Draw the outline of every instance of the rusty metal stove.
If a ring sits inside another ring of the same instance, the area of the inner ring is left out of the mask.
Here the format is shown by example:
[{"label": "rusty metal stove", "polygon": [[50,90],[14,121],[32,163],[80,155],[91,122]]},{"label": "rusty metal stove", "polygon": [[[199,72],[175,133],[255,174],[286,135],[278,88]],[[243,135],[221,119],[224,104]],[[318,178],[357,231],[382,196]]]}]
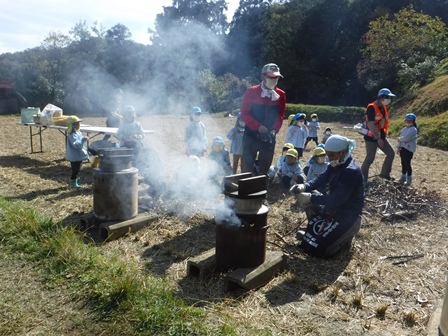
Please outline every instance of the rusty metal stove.
[{"label": "rusty metal stove", "polygon": [[[266,255],[266,236],[268,227],[267,222],[267,217],[269,210],[263,203],[267,193],[266,189],[267,177],[263,176],[252,177],[252,173],[244,173],[225,177],[225,203],[229,205],[232,211],[228,217],[217,219],[215,216],[216,226],[216,262],[219,269],[231,269],[256,267],[264,263]],[[236,222],[233,214],[237,217]]]},{"label": "rusty metal stove", "polygon": [[133,218],[138,215],[138,169],[131,166],[132,156],[133,158],[132,149],[124,148],[115,149],[110,148],[106,149],[99,149],[99,167],[94,169],[93,180],[93,211],[94,215],[97,219],[110,221],[111,220],[125,220]]}]

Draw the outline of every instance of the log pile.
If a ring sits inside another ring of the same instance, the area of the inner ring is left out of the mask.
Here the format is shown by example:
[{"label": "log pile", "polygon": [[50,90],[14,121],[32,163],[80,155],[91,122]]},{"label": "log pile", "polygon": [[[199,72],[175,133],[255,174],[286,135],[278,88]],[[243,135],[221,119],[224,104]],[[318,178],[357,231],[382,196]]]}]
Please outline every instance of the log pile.
[{"label": "log pile", "polygon": [[364,212],[370,216],[380,216],[382,221],[388,221],[407,220],[414,219],[420,215],[428,215],[431,217],[437,217],[444,216],[448,213],[448,209],[445,205],[440,195],[435,190],[429,190],[424,186],[406,187],[398,183],[376,179],[369,182],[365,197],[365,203]]}]

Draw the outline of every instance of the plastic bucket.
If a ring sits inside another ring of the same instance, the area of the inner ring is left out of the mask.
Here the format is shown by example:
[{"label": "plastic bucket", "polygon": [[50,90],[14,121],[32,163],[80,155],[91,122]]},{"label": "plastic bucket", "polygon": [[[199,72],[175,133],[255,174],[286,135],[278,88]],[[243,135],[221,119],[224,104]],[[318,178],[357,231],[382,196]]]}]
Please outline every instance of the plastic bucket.
[{"label": "plastic bucket", "polygon": [[33,117],[34,115],[38,115],[40,112],[40,108],[36,107],[30,107],[26,108],[22,108],[21,111],[21,123],[25,124],[28,123],[34,123],[34,119]]}]

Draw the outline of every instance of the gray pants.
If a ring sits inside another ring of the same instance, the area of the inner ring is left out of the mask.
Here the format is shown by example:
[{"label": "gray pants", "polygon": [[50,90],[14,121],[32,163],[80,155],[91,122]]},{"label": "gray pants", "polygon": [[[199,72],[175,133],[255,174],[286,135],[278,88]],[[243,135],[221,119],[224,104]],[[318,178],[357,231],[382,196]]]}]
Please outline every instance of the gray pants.
[{"label": "gray pants", "polygon": [[394,158],[395,154],[394,150],[387,139],[384,139],[384,144],[383,148],[379,148],[377,141],[365,141],[366,149],[366,156],[362,165],[361,170],[365,181],[367,181],[370,166],[374,161],[378,147],[386,156],[381,169],[380,176],[385,177],[390,177],[390,173],[392,169],[392,165]]}]

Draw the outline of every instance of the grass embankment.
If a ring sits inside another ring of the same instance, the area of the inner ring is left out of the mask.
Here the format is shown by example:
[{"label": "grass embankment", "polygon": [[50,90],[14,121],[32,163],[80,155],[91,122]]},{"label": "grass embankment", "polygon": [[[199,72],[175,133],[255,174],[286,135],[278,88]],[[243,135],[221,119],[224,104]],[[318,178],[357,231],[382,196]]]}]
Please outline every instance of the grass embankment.
[{"label": "grass embankment", "polygon": [[[24,208],[19,204],[0,198],[0,227],[2,259],[14,260],[14,256],[22,258],[29,264],[34,265],[39,271],[35,274],[42,274],[41,281],[43,287],[52,291],[62,291],[67,293],[67,302],[72,302],[82,309],[87,309],[90,320],[76,322],[74,333],[95,334],[101,331],[104,335],[231,335],[236,333],[234,328],[228,325],[212,326],[205,322],[205,315],[202,310],[186,306],[180,298],[176,297],[163,281],[148,274],[141,270],[136,263],[122,260],[118,254],[103,256],[94,244],[86,243],[87,237],[73,228],[54,223],[33,210]],[[0,314],[7,317],[8,321],[0,324],[0,334],[19,334],[25,330],[32,330],[33,326],[28,322],[33,319],[16,306],[14,316],[9,310],[7,315],[1,312],[7,306],[0,307]],[[39,292],[34,299],[39,300]]]}]

